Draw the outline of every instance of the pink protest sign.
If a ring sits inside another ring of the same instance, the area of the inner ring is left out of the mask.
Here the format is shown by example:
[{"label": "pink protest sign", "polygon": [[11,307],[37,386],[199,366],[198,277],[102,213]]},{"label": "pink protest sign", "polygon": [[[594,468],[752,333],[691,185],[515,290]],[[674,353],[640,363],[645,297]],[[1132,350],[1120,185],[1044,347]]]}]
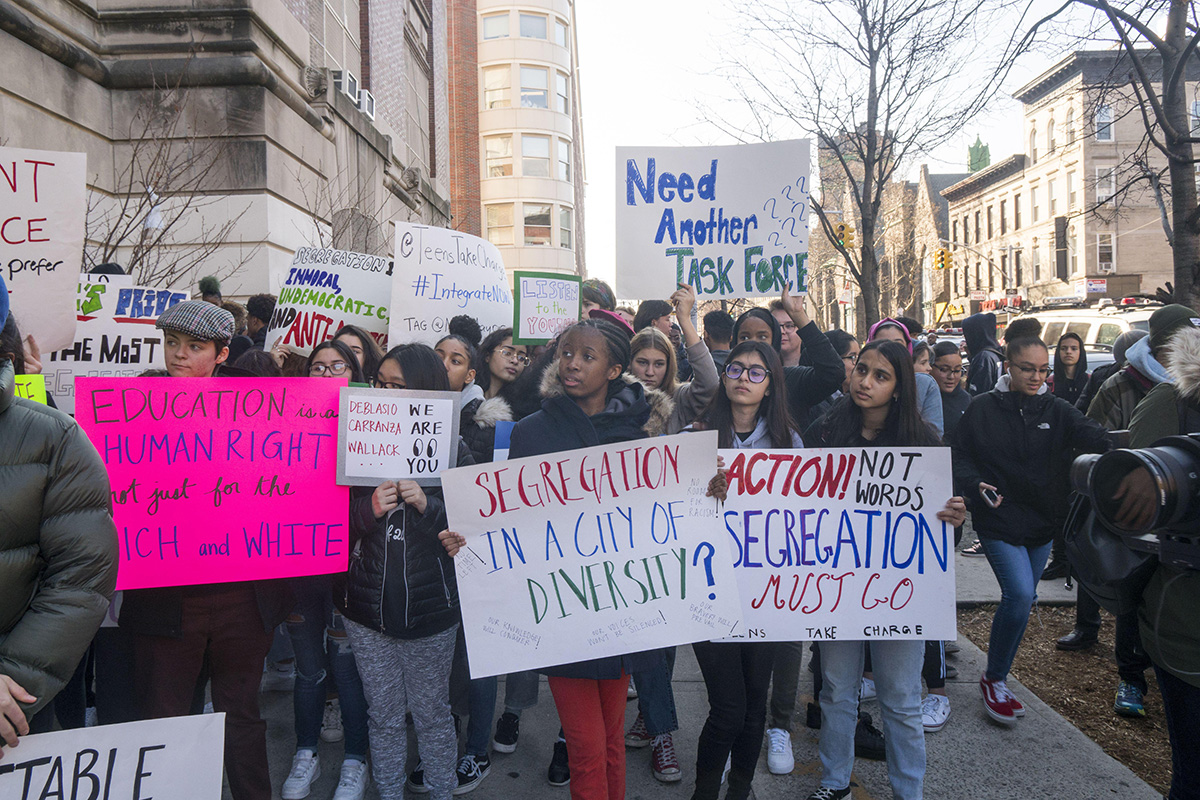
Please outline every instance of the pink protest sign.
[{"label": "pink protest sign", "polygon": [[129,589],[253,580],[342,572],[348,565],[348,488],[336,485],[338,389],[345,381],[304,378],[80,378],[76,382],[76,419],[104,459],[110,479],[120,554],[117,589]]}]

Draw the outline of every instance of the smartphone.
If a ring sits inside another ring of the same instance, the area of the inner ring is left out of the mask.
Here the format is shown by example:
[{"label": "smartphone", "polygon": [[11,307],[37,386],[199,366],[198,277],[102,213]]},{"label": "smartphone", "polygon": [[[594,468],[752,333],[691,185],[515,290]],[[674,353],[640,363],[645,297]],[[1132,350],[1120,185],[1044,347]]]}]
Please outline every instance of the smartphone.
[{"label": "smartphone", "polygon": [[989,488],[985,488],[980,491],[983,497],[990,506],[995,507],[1000,503],[1000,497],[995,491]]}]

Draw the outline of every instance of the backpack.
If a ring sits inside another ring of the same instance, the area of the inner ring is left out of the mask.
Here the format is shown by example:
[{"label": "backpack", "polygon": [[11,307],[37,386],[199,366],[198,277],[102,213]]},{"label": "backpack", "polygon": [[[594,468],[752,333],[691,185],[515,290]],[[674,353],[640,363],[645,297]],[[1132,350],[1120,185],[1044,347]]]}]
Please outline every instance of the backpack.
[{"label": "backpack", "polygon": [[1074,574],[1082,589],[1086,590],[1100,606],[1116,616],[1134,611],[1142,602],[1142,593],[1157,568],[1159,561],[1156,555],[1131,548],[1122,536],[1111,531],[1097,519],[1090,498],[1083,493],[1075,495],[1065,526],[1066,553]]}]

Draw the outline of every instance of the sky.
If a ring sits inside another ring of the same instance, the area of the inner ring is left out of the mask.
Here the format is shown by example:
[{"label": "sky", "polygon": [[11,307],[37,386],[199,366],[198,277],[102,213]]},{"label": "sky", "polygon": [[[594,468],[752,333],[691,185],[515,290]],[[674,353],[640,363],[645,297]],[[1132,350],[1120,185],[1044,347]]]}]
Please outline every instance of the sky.
[{"label": "sky", "polygon": [[[729,3],[712,0],[576,0],[576,12],[586,179],[584,218],[588,275],[614,282],[615,193],[617,186],[615,147],[727,144],[734,142],[703,118],[696,102],[729,96],[729,88],[714,73],[721,34],[728,35],[735,19]],[[921,160],[934,172],[966,172],[967,149],[978,133],[989,146],[993,163],[1021,150],[1020,104],[1001,93],[991,110],[965,129],[958,138]],[[1030,56],[1019,65],[1004,87],[1011,92],[1050,64],[1046,57]],[[920,169],[917,163],[906,177],[913,180]]]}]

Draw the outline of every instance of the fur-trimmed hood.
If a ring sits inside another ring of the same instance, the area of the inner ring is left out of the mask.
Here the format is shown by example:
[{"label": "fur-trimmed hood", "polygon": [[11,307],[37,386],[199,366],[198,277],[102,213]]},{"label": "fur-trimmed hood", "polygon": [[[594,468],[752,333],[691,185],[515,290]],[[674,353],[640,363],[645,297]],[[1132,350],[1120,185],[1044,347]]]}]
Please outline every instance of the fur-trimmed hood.
[{"label": "fur-trimmed hood", "polygon": [[[617,380],[623,381],[626,386],[636,385],[642,389],[651,411],[649,419],[643,427],[648,436],[654,437],[666,434],[668,421],[674,408],[674,402],[672,398],[660,390],[648,388],[638,379],[626,372],[621,375]],[[540,395],[544,399],[565,395],[565,391],[558,372],[552,365],[543,375],[540,386]]]},{"label": "fur-trimmed hood", "polygon": [[1188,326],[1182,328],[1171,337],[1167,346],[1166,367],[1174,377],[1176,390],[1180,397],[1190,402],[1200,402],[1200,327]]},{"label": "fur-trimmed hood", "polygon": [[496,397],[484,399],[475,410],[473,418],[474,424],[481,428],[495,428],[498,423],[504,421],[514,421],[514,415],[511,405],[501,397]]}]

